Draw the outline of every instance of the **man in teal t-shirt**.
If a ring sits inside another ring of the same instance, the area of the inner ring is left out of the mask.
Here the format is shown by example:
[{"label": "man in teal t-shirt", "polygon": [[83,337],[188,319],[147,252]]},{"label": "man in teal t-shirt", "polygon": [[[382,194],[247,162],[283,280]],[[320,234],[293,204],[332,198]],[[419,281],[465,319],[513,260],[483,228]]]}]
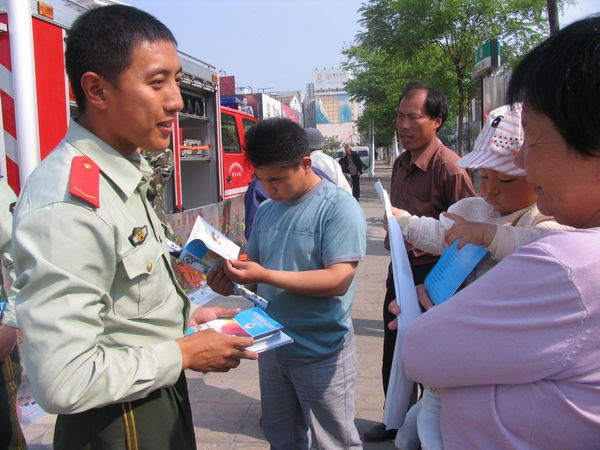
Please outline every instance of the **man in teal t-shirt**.
[{"label": "man in teal t-shirt", "polygon": [[310,148],[304,130],[296,124],[286,119],[269,119],[253,126],[246,135],[246,151],[256,175],[269,197],[258,209],[246,250],[250,261],[228,261],[221,267],[209,273],[208,281],[211,288],[224,295],[231,295],[231,282],[256,285],[257,293],[269,301],[268,314],[283,325],[295,342],[262,354],[259,359],[263,431],[273,449],[304,448],[363,448],[354,423],[354,397],[356,350],[350,315],[354,297],[356,267],[364,258],[366,247],[366,221],[360,206],[350,194],[316,175],[311,168]]}]

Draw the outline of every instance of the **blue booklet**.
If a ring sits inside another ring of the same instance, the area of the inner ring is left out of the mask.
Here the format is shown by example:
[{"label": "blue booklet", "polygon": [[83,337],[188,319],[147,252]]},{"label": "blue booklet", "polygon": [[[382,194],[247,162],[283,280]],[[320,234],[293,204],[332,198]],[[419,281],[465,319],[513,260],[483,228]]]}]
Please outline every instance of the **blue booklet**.
[{"label": "blue booklet", "polygon": [[472,244],[466,244],[461,250],[456,249],[459,239],[444,251],[440,259],[425,279],[425,287],[434,305],[439,305],[451,297],[466,278],[480,262],[487,252],[484,246],[476,246]]}]

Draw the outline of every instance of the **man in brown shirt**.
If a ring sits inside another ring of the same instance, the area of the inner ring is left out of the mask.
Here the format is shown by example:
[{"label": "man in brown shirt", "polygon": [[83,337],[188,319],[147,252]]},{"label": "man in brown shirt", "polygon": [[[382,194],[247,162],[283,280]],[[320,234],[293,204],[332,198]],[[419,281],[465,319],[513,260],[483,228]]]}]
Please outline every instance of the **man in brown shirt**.
[{"label": "man in brown shirt", "polygon": [[[406,210],[411,214],[436,218],[451,205],[461,199],[476,195],[469,172],[456,166],[459,156],[443,145],[437,137],[437,133],[444,123],[448,114],[448,101],[443,93],[420,82],[411,82],[405,88],[400,97],[396,123],[398,136],[405,151],[394,162],[391,182],[390,199],[392,206]],[[384,329],[384,338],[382,372],[384,396],[387,392],[396,339],[396,330],[388,330],[388,324],[396,317],[388,311],[388,306],[396,297],[391,265],[390,263],[386,285],[386,294],[383,307]],[[422,284],[439,257],[424,252],[407,243],[406,244],[415,284]],[[394,439],[397,430],[386,430],[386,426],[382,422],[363,435],[366,441],[384,441]],[[384,244],[389,251],[389,241],[387,235]]]}]

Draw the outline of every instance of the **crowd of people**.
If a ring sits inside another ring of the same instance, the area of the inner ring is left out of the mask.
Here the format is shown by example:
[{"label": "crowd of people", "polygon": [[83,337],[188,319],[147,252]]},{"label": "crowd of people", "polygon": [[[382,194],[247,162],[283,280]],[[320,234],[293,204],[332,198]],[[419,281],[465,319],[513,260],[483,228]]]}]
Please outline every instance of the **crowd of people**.
[{"label": "crowd of people", "polygon": [[[179,86],[182,73],[173,34],[157,19],[131,6],[113,5],[87,11],[74,22],[65,42],[66,69],[79,110],[61,144],[31,173],[18,198],[0,182],[0,255],[13,279],[0,329],[1,392],[0,443],[4,448],[26,448],[13,405],[20,368],[16,346],[17,328],[24,334],[24,360],[35,399],[48,412],[58,414],[54,436],[55,449],[193,449],[197,446],[184,370],[225,371],[236,368],[242,359],[258,359],[263,433],[273,449],[363,448],[355,420],[356,344],[351,318],[358,266],[366,252],[366,219],[359,204],[362,163],[349,146],[339,165],[323,152],[322,134],[282,118],[261,121],[247,131],[245,152],[256,174],[246,202],[251,205],[245,259],[227,261],[207,274],[208,286],[223,296],[232,295],[233,282],[245,285],[269,300],[268,314],[283,325],[295,342],[259,355],[247,349],[254,340],[205,330],[184,337],[187,327],[234,314],[240,309],[193,306],[176,282],[165,240],[170,231],[161,219],[159,186],[170,176],[168,147],[177,112],[183,107]],[[525,56],[512,72],[505,106],[491,112],[472,152],[461,159],[436,137],[448,114],[448,101],[441,91],[420,82],[409,83],[399,97],[396,125],[404,152],[393,162],[390,199],[405,240],[413,278],[424,313],[408,328],[401,349],[395,349],[398,308],[391,263],[386,283],[382,376],[384,396],[388,388],[394,355],[401,355],[407,375],[415,384],[411,405],[399,430],[380,423],[362,437],[368,441],[394,440],[398,449],[530,448],[594,449],[600,441],[600,305],[596,293],[600,285],[600,129],[600,16],[584,19],[551,36]],[[446,247],[456,241],[485,246],[488,253],[452,299],[434,307],[422,283]],[[481,171],[481,198],[476,195],[469,169]],[[140,150],[158,155],[155,168],[142,156]],[[343,173],[351,176],[351,190]]]}]

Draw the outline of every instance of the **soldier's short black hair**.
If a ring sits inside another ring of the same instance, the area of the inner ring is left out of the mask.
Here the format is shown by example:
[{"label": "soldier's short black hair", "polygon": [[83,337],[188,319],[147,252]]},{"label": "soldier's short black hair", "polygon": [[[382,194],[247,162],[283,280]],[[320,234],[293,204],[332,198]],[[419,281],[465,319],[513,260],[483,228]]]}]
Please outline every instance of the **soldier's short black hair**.
[{"label": "soldier's short black hair", "polygon": [[310,147],[305,130],[299,125],[289,119],[281,118],[270,118],[262,121],[252,126],[245,135],[245,154],[248,161],[255,167],[259,168],[271,165],[276,165],[288,168],[295,168],[299,167],[304,156],[310,156]]},{"label": "soldier's short black hair", "polygon": [[120,76],[131,63],[133,49],[144,42],[154,43],[163,39],[177,45],[176,39],[168,28],[153,16],[134,7],[123,5],[110,5],[90,10],[78,17],[69,31],[66,41],[65,61],[66,69],[77,104],[81,113],[85,111],[85,97],[81,84],[81,77],[87,72],[93,72],[101,76],[118,88]]},{"label": "soldier's short black hair", "polygon": [[570,148],[585,156],[600,156],[600,58],[600,15],[595,15],[573,23],[551,36],[528,53],[516,67],[511,76],[507,93],[507,101],[511,103],[521,101],[538,113],[549,117]]}]

